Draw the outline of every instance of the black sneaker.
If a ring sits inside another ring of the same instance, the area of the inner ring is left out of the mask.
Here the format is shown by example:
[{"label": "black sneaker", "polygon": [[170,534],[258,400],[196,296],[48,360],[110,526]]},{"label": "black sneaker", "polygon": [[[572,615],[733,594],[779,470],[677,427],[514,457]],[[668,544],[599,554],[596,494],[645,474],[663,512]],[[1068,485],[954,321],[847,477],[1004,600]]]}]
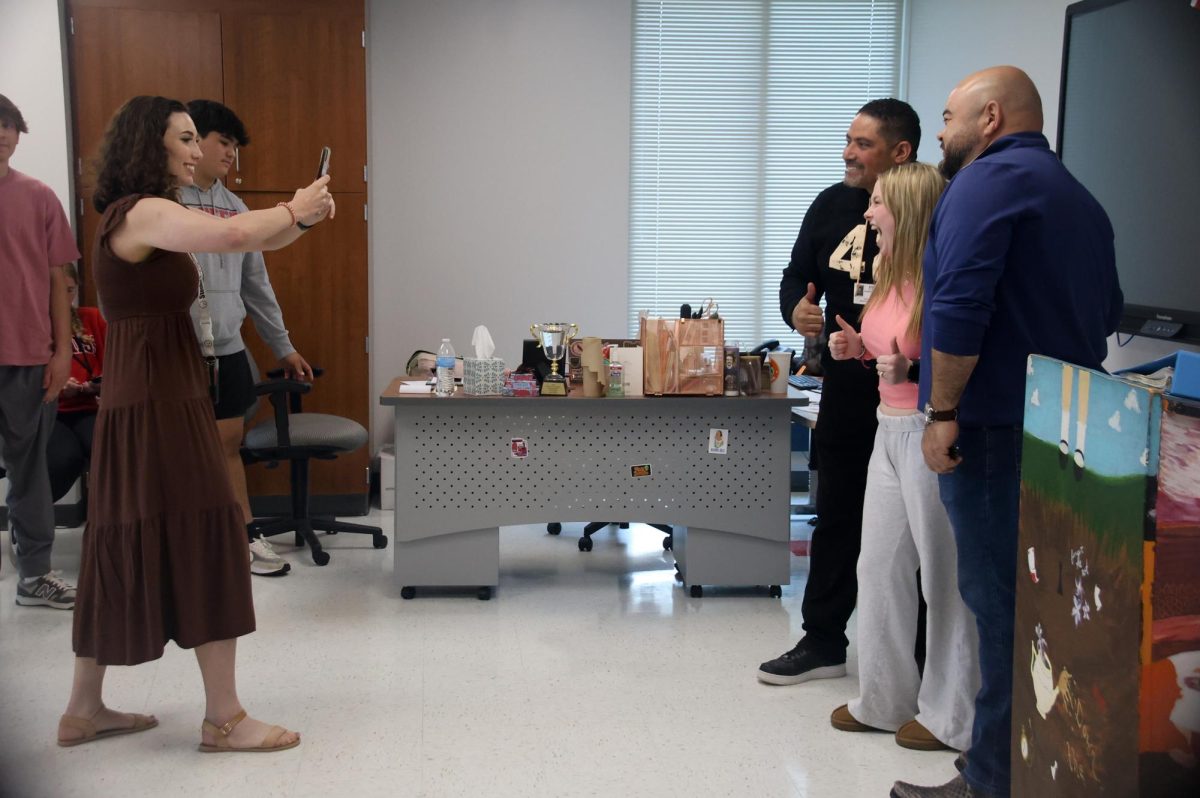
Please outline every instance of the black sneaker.
[{"label": "black sneaker", "polygon": [[838,678],[846,675],[846,671],[844,658],[840,661],[828,660],[809,650],[802,639],[793,649],[777,658],[764,663],[758,668],[757,678],[764,683],[779,685],[793,685],[816,679]]},{"label": "black sneaker", "polygon": [[59,609],[73,609],[76,597],[76,588],[61,577],[57,572],[52,571],[28,583],[19,579],[17,585],[16,604],[23,606],[47,606]]}]

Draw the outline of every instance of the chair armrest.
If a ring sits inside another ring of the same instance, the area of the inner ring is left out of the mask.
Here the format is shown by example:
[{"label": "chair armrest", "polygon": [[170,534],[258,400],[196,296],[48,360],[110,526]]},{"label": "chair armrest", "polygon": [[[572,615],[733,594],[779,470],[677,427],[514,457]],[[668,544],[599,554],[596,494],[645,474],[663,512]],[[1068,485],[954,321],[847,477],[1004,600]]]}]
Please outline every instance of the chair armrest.
[{"label": "chair armrest", "polygon": [[[285,370],[281,368],[278,368],[267,371],[265,376],[270,379],[275,380],[283,378],[285,374]],[[314,378],[323,376],[324,372],[323,368],[315,365],[312,369]]]},{"label": "chair armrest", "polygon": [[311,391],[312,387],[311,383],[288,379],[271,379],[273,380],[256,384],[254,390],[255,396],[261,396],[286,393],[303,395]]}]

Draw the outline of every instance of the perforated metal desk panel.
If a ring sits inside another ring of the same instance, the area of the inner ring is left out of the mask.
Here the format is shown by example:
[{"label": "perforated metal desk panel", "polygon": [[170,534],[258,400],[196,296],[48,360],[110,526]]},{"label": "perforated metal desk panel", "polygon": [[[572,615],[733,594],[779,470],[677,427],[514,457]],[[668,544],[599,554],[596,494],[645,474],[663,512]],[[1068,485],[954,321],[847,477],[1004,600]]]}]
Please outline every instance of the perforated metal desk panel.
[{"label": "perforated metal desk panel", "polygon": [[[790,404],[787,396],[594,398],[580,396],[533,398],[452,396],[400,393],[396,379],[381,396],[381,403],[395,408],[395,577],[402,587],[435,585],[496,586],[499,572],[499,526],[551,522],[622,521],[673,524],[674,554],[685,583],[695,585],[780,585],[790,582],[789,537]],[[709,454],[711,429],[728,430],[727,454]],[[511,440],[525,439],[528,457],[513,457]],[[632,467],[650,465],[649,477],[633,477]]]}]

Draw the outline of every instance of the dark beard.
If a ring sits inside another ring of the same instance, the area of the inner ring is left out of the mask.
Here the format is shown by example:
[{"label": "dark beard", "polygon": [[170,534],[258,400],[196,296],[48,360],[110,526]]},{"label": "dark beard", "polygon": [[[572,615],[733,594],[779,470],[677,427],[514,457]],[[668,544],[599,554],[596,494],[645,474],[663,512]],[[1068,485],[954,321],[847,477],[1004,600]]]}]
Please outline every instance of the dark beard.
[{"label": "dark beard", "polygon": [[968,162],[973,146],[956,146],[952,144],[949,148],[943,144],[943,158],[938,167],[943,177],[948,181],[954,177]]}]

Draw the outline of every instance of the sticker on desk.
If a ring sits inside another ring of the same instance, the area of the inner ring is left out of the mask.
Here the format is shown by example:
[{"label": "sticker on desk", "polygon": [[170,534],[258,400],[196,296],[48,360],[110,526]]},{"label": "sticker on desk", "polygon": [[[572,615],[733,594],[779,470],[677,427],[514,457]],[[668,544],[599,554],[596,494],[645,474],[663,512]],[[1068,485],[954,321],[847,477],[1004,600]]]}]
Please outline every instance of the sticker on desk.
[{"label": "sticker on desk", "polygon": [[708,444],[708,450],[710,454],[727,454],[728,444],[728,430],[722,429],[710,429]]},{"label": "sticker on desk", "polygon": [[636,478],[650,477],[652,474],[651,465],[649,464],[631,465],[631,477]]},{"label": "sticker on desk", "polygon": [[520,459],[524,459],[528,457],[528,447],[526,439],[522,438],[512,438],[510,441],[510,447],[511,457]]}]

